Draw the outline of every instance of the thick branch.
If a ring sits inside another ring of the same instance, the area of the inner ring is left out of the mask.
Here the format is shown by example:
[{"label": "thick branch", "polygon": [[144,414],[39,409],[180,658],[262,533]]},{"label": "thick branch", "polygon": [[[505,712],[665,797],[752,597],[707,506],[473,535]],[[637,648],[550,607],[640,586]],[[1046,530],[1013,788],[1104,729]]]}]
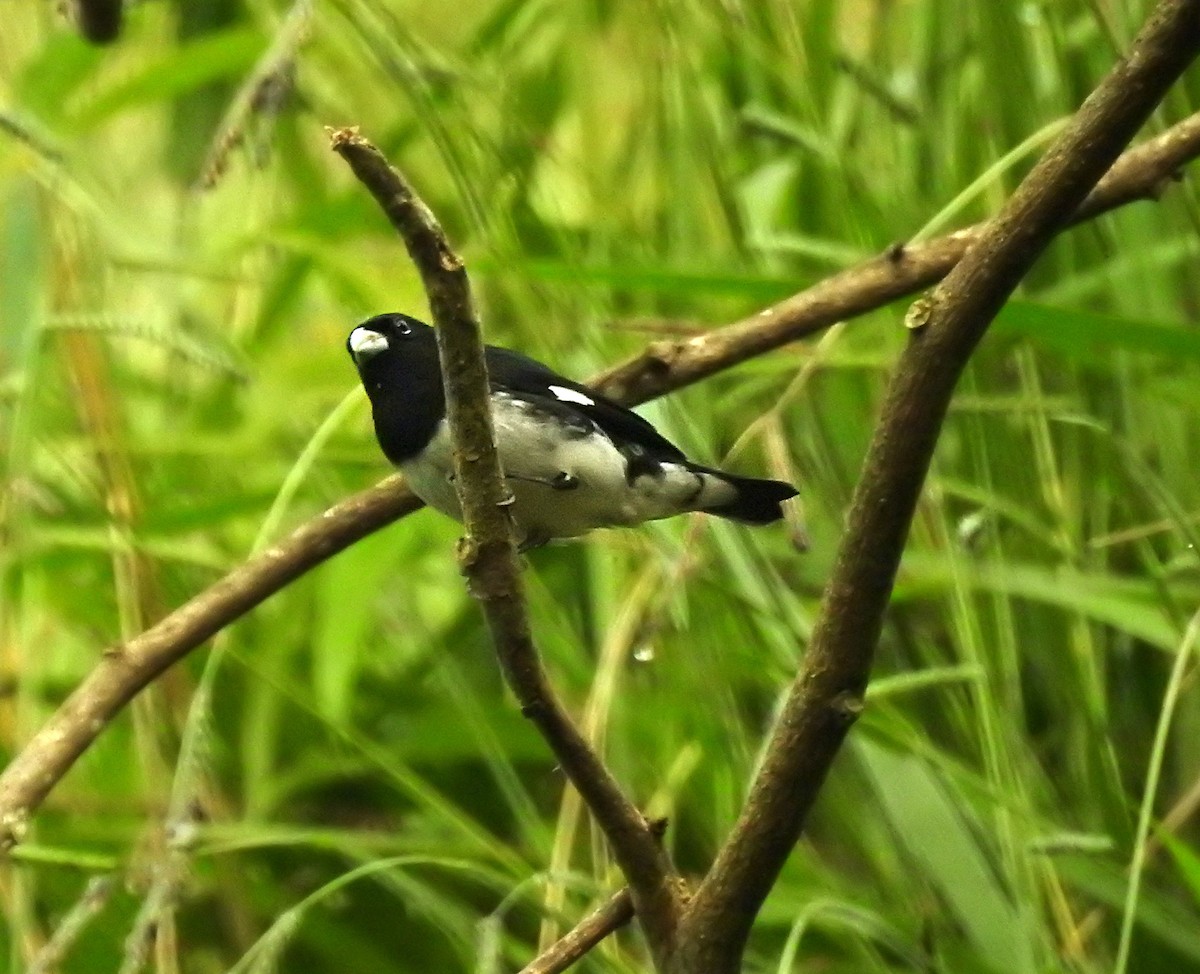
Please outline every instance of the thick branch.
[{"label": "thick branch", "polygon": [[[102,660],[0,775],[0,848],[18,841],[29,816],[122,707],[165,669],[304,573],[360,539],[422,506],[398,477],[389,477],[376,486],[346,499],[300,527],[288,539],[237,568],[128,643],[110,648]],[[757,315],[684,343],[654,343],[637,357],[594,378],[591,383],[629,406],[661,395],[826,327],[835,321],[861,314],[921,289],[947,273],[981,229],[976,226],[903,251],[900,261],[887,254],[839,273]],[[1197,113],[1134,150],[1125,153],[1076,214],[1082,220],[1135,200],[1156,197],[1161,186],[1182,166],[1200,155],[1200,117]]]},{"label": "thick branch", "polygon": [[652,830],[566,713],[548,681],[530,631],[524,593],[507,506],[510,497],[503,481],[494,440],[488,381],[479,326],[465,269],[430,211],[377,149],[350,129],[332,133],[332,144],[378,201],[403,239],[423,280],[435,321],[454,456],[456,484],[467,533],[459,555],[471,592],[481,603],[505,678],[521,704],[523,713],[535,723],[608,839],[616,859],[627,879],[650,945],[663,952],[672,939],[678,905],[676,873]]},{"label": "thick branch", "polygon": [[1200,0],[1163,0],[1135,42],[1129,58],[1119,63],[1080,108],[1070,125],[1024,181],[998,217],[981,231],[960,262],[927,301],[918,302],[910,314],[913,336],[898,362],[852,503],[846,529],[806,656],[735,829],[694,897],[679,930],[680,951],[670,970],[716,974],[736,973],[753,920],[799,836],[806,817],[845,735],[860,710],[882,621],[915,507],[955,384],[987,326],[1024,275],[1200,49]]}]

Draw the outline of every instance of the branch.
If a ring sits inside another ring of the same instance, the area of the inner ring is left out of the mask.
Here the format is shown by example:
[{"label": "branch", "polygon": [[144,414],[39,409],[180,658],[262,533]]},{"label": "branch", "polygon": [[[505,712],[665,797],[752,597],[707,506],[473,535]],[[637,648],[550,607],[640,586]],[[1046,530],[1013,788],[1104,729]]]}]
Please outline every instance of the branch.
[{"label": "branch", "polygon": [[[603,372],[589,383],[621,402],[631,406],[691,384],[741,362],[920,291],[942,279],[959,262],[968,248],[978,241],[990,223],[980,223],[918,245],[897,245],[880,255],[832,275],[786,299],[737,322],[684,341],[656,341],[634,357]],[[1068,221],[1073,226],[1132,202],[1158,198],[1183,165],[1200,155],[1200,116],[1197,112],[1159,136],[1123,154]]]},{"label": "branch", "polygon": [[[124,705],[167,668],[297,578],[365,536],[424,506],[394,475],[319,514],[268,551],[238,567],[131,641],[108,648],[101,661],[0,774],[0,850],[20,840],[30,815]],[[654,343],[637,357],[594,378],[590,384],[630,406],[654,398],[819,330],[836,321],[862,314],[932,284],[950,270],[982,228],[972,227],[921,245],[878,257],[841,272],[752,317],[683,343]],[[1193,115],[1123,156],[1076,214],[1077,222],[1137,200],[1153,198],[1180,167],[1200,155],[1200,114]]]},{"label": "branch", "polygon": [[467,534],[460,546],[460,559],[471,593],[480,601],[505,678],[521,705],[523,714],[534,722],[604,832],[627,881],[651,947],[663,952],[672,941],[678,907],[677,875],[653,831],[568,716],[549,683],[530,631],[523,587],[507,508],[510,498],[502,477],[494,438],[484,348],[464,266],[450,246],[434,215],[375,147],[348,128],[331,133],[331,143],[379,203],[405,243],[427,291],[436,329],[454,457],[455,479]]},{"label": "branch", "polygon": [[608,901],[600,906],[522,970],[518,974],[559,974],[580,959],[605,938],[628,923],[635,915],[633,902],[627,887],[612,895]]},{"label": "branch", "polygon": [[338,504],[293,532],[287,539],[245,563],[133,640],[107,649],[99,663],[18,754],[0,776],[0,849],[9,847],[22,838],[29,817],[63,775],[123,706],[162,672],[227,625],[315,566],[373,531],[420,507],[397,474]]},{"label": "branch", "polygon": [[960,262],[928,299],[917,302],[910,313],[911,340],[899,359],[852,503],[847,526],[802,668],[796,679],[738,822],[698,890],[679,927],[679,954],[669,970],[718,974],[737,971],[751,924],[799,836],[824,778],[848,730],[860,711],[877,640],[915,507],[957,379],[990,322],[1034,262],[1200,49],[1200,0],[1163,0],[1136,40],[1130,56],[1115,67],[1080,108],[1069,126],[1019,187],[997,218],[980,231]]}]

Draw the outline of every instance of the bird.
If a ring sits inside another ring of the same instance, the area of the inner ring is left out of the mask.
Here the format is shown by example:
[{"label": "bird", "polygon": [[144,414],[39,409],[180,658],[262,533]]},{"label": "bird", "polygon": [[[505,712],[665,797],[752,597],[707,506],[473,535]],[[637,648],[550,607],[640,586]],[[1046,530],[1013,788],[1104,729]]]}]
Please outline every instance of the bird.
[{"label": "bird", "polygon": [[[495,439],[500,465],[513,501],[509,506],[519,549],[526,551],[553,541],[577,537],[597,528],[627,526],[696,510],[749,525],[765,525],[783,518],[781,503],[799,493],[789,482],[736,475],[691,461],[645,419],[590,387],[560,375],[544,364],[510,349],[489,345],[485,347]],[[375,435],[386,458],[403,472],[412,491],[429,506],[461,522],[462,515],[454,483],[453,459],[435,331],[429,325],[403,313],[385,313],[368,318],[351,330],[345,343],[371,404]]]}]

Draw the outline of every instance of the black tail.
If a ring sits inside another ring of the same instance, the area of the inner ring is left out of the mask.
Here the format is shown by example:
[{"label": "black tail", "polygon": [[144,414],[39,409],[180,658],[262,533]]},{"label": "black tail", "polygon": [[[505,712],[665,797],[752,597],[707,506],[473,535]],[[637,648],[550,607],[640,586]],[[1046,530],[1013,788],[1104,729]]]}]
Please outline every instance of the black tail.
[{"label": "black tail", "polygon": [[797,495],[798,491],[792,485],[782,481],[744,477],[710,469],[705,471],[719,477],[737,490],[737,497],[731,502],[706,509],[707,513],[753,525],[768,524],[783,518],[781,502]]}]

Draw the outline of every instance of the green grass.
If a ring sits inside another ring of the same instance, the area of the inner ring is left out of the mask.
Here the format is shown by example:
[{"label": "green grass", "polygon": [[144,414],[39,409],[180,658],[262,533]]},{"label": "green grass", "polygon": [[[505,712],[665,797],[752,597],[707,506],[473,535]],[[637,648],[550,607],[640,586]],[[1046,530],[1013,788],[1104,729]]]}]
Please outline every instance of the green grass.
[{"label": "green grass", "polygon": [[[426,313],[419,282],[376,206],[327,147],[323,126],[358,124],[420,188],[468,259],[489,335],[583,377],[653,341],[646,321],[692,330],[734,321],[888,244],[979,220],[995,210],[1129,37],[1149,5],[960,3],[953,0],[641,4],[474,0],[450,18],[436,5],[360,0],[291,8],[250,0],[242,6],[135,4],[117,46],[90,49],[44,4],[15,4],[0,35],[0,752],[9,757],[114,642],[137,632],[287,530],[385,473],[342,342],[357,319],[390,308]],[[1200,504],[1195,182],[1186,181],[1057,240],[998,320],[955,400],[901,570],[868,707],[755,929],[746,971],[1171,972],[1200,968],[1195,650]],[[364,541],[275,596],[177,668],[115,722],[54,792],[0,880],[0,947],[12,971],[25,970],[97,874],[120,879],[61,963],[62,972],[132,970],[129,932],[152,919],[164,935],[152,964],[162,971],[512,971],[620,882],[598,834],[565,793],[551,757],[504,692],[483,629],[453,561],[455,526],[425,511]],[[797,479],[812,546],[798,555],[788,532],[685,519],[533,553],[527,570],[536,638],[563,693],[642,806],[672,821],[665,842],[686,873],[701,874],[733,821],[782,695],[803,651],[891,362],[905,339],[902,303],[684,390],[643,410],[697,457]],[[281,112],[246,112],[251,80],[296,50],[296,95]],[[579,967],[597,973],[647,969],[637,932],[622,933]],[[1158,113],[1155,132],[1195,110],[1200,84],[1193,70]],[[219,131],[242,134],[214,188],[197,189]]]}]

